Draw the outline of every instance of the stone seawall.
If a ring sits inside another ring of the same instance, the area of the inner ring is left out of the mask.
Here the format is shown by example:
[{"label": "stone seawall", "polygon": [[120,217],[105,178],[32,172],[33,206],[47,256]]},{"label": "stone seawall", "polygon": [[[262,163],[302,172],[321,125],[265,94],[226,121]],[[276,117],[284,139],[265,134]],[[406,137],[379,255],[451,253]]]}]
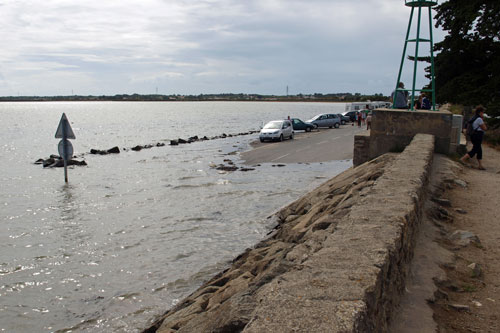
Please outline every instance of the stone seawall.
[{"label": "stone seawall", "polygon": [[454,116],[451,112],[442,110],[438,111],[429,111],[419,110],[415,111],[395,109],[387,109],[381,108],[372,111],[372,118],[371,127],[368,139],[366,133],[355,136],[355,140],[353,164],[357,166],[381,155],[388,152],[400,152],[408,145],[416,134],[420,133],[433,135],[435,139],[435,153],[446,154],[456,152],[458,148],[461,128],[461,118]]},{"label": "stone seawall", "polygon": [[158,320],[147,332],[291,332],[384,332],[403,290],[421,216],[434,149],[434,136],[418,133],[402,153],[385,155],[347,171],[330,180],[300,199],[285,207],[276,214],[278,225],[270,237],[235,258],[230,268],[214,277]]}]

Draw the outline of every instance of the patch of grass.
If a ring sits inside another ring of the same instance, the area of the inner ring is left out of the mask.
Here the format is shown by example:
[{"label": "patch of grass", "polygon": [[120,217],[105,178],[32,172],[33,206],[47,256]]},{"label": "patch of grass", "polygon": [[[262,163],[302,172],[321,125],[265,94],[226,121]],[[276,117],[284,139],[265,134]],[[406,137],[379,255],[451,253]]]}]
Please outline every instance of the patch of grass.
[{"label": "patch of grass", "polygon": [[488,128],[485,134],[484,140],[496,148],[495,146],[500,146],[500,119],[487,119],[486,123]]},{"label": "patch of grass", "polygon": [[481,243],[473,242],[472,243],[475,247],[480,249],[484,249],[484,247]]},{"label": "patch of grass", "polygon": [[463,285],[462,288],[465,292],[476,292],[477,290],[477,288],[475,286],[466,284],[467,285]]},{"label": "patch of grass", "polygon": [[458,105],[454,104],[449,107],[449,111],[453,113],[454,114],[463,115],[464,109],[465,108],[461,105]]}]

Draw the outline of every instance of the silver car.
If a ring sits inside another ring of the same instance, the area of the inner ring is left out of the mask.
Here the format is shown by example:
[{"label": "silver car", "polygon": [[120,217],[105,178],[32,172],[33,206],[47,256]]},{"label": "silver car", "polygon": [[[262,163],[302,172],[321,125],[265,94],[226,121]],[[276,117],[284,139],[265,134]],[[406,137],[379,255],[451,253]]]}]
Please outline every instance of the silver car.
[{"label": "silver car", "polygon": [[326,127],[333,128],[331,127],[339,128],[341,123],[341,121],[340,117],[336,114],[320,114],[307,121],[308,122],[313,124],[317,127]]},{"label": "silver car", "polygon": [[294,139],[294,133],[292,125],[289,120],[277,120],[268,122],[260,131],[259,138],[262,143],[266,140],[273,140],[282,141],[286,138]]}]

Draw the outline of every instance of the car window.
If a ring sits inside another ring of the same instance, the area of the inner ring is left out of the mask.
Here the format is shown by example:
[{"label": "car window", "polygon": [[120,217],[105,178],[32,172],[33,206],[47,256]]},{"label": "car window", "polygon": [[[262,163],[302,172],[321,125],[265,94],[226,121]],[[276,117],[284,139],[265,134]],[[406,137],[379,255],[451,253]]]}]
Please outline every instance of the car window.
[{"label": "car window", "polygon": [[267,123],[264,127],[264,129],[281,129],[282,127],[282,122],[280,121],[274,121]]}]

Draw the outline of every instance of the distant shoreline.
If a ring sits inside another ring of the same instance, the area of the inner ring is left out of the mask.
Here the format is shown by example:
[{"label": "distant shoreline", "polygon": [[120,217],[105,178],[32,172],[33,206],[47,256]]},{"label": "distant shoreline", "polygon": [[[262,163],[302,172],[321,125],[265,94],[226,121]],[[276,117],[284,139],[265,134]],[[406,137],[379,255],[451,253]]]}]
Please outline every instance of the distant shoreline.
[{"label": "distant shoreline", "polygon": [[313,94],[305,95],[301,94],[292,96],[260,95],[256,94],[211,94],[189,95],[141,95],[137,94],[129,95],[119,95],[109,96],[105,95],[99,96],[81,96],[77,95],[71,96],[9,96],[0,97],[0,102],[80,102],[85,101],[92,102],[113,101],[124,102],[204,102],[208,101],[213,102],[310,102],[350,103],[355,102],[380,101],[386,101],[390,98],[381,94],[367,95],[346,93],[344,94]]},{"label": "distant shoreline", "polygon": [[301,103],[299,102],[312,103],[355,103],[352,101],[338,101],[316,100],[280,100],[276,101],[272,100],[175,100],[169,101],[147,100],[0,100],[0,103],[5,103],[20,102],[18,103],[27,102],[159,102],[163,103],[182,102],[272,102],[281,103],[294,102]]}]

